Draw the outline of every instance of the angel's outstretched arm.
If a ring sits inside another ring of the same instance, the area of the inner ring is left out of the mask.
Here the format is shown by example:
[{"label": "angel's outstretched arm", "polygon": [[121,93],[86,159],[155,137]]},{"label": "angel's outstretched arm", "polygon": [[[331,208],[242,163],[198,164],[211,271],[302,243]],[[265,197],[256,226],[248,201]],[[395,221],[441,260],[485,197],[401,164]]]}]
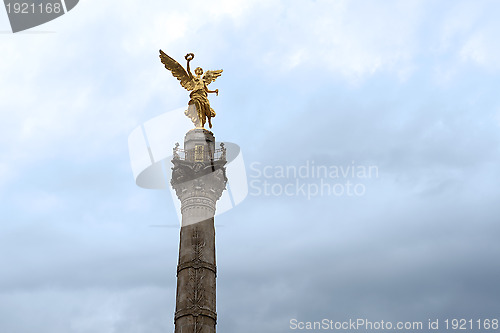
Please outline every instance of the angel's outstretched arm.
[{"label": "angel's outstretched arm", "polygon": [[187,72],[190,78],[192,79],[193,77],[193,75],[190,70],[190,61],[194,58],[194,54],[192,53],[188,53],[185,57],[185,58],[187,61]]},{"label": "angel's outstretched arm", "polygon": [[208,90],[208,89],[205,85],[205,89],[207,93],[216,93],[217,97],[218,95],[218,89],[212,90],[214,91]]}]

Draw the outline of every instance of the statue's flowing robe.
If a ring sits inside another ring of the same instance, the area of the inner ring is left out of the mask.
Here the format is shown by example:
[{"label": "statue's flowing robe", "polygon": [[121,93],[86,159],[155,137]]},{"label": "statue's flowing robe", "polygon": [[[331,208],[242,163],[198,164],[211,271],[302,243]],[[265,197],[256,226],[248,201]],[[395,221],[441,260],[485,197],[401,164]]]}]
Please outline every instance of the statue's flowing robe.
[{"label": "statue's flowing robe", "polygon": [[208,118],[210,124],[210,119],[216,115],[214,111],[210,106],[207,92],[203,89],[199,89],[191,92],[190,95],[190,100],[188,104],[188,110],[184,113],[189,117],[195,122],[195,118],[200,126],[204,126],[206,118]]}]

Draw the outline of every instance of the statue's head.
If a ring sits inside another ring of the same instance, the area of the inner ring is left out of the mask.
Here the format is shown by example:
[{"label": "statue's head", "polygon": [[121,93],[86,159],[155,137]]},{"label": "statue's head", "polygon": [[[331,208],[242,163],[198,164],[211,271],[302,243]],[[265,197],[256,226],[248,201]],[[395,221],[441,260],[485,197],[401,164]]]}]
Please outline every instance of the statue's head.
[{"label": "statue's head", "polygon": [[196,75],[202,75],[203,73],[203,69],[201,67],[197,67],[194,72],[195,72]]}]

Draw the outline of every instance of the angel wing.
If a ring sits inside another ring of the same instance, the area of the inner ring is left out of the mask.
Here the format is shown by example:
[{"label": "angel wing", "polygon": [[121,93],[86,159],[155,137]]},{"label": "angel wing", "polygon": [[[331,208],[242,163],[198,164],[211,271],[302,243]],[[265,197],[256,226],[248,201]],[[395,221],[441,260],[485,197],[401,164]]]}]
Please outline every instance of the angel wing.
[{"label": "angel wing", "polygon": [[222,68],[221,70],[217,70],[211,71],[213,70],[207,70],[203,77],[203,79],[206,83],[207,85],[214,81],[220,76],[223,71]]},{"label": "angel wing", "polygon": [[177,78],[180,82],[181,86],[190,91],[194,89],[194,83],[192,78],[180,64],[175,60],[166,54],[161,50],[159,56],[161,61],[165,66],[165,68],[169,70],[175,78]]}]

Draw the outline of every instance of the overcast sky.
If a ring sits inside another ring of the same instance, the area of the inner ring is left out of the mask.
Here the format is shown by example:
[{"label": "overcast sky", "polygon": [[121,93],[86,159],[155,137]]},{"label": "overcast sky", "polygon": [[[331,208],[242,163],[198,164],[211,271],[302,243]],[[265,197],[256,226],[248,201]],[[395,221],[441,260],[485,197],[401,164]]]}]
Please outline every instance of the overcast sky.
[{"label": "overcast sky", "polygon": [[[495,1],[176,1],[109,1],[85,0],[61,18],[22,33],[12,34],[6,12],[0,9],[0,264],[0,333],[92,333],[173,332],[179,229],[175,210],[169,191],[146,190],[135,185],[128,150],[128,136],[136,127],[157,116],[186,105],[189,96],[159,61],[158,48],[180,61],[188,51],[195,53],[194,66],[225,71],[209,88],[220,90],[210,101],[217,114],[212,130],[217,138],[240,145],[250,186],[247,198],[235,208],[217,217],[218,332],[291,332],[290,319],[301,321],[367,319],[375,321],[423,321],[449,318],[480,319],[500,317],[500,241],[500,98],[500,21],[500,5]],[[375,166],[378,172],[370,177],[320,178],[280,177],[274,173],[282,167],[290,169],[312,164],[329,168]],[[304,195],[296,186],[344,184],[348,180],[365,190],[361,195]],[[275,187],[275,194],[264,195],[264,180]],[[265,166],[271,174],[258,176]],[[278,194],[288,183],[290,192]]]}]

